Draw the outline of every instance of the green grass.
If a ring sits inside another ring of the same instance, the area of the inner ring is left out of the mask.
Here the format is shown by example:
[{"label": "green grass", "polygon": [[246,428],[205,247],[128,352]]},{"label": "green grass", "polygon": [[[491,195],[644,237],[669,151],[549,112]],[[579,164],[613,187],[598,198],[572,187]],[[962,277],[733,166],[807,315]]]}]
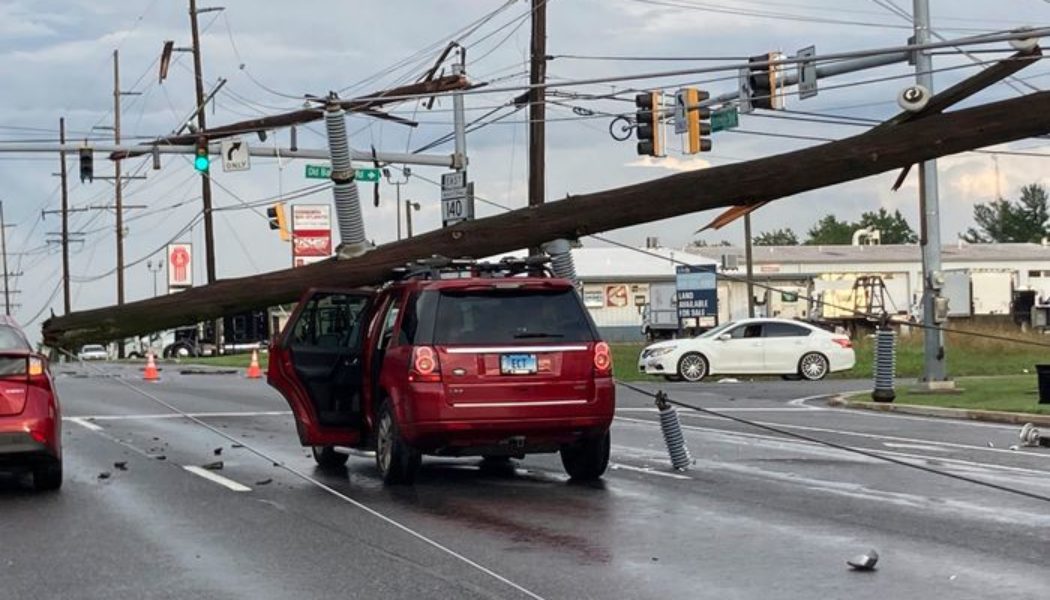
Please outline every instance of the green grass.
[{"label": "green grass", "polygon": [[895,403],[957,408],[972,410],[982,410],[1050,414],[1050,404],[1038,404],[1037,383],[1035,373],[1018,376],[964,378],[957,380],[957,385],[964,391],[956,394],[941,394],[917,393],[907,389],[898,389]]},{"label": "green grass", "polygon": [[[250,352],[243,354],[236,354],[211,357],[194,357],[181,359],[178,364],[189,365],[204,365],[220,367],[246,368],[250,365],[251,356]],[[263,371],[267,370],[268,358],[268,354],[264,353],[259,353],[259,360],[260,366]]]},{"label": "green grass", "polygon": [[[955,333],[947,333],[945,346],[948,372],[952,377],[978,376],[1021,375],[1027,370],[1034,373],[1034,364],[1050,363],[1050,348],[1022,344]],[[897,356],[897,376],[906,378],[921,376],[923,364],[923,339],[921,330],[914,330],[911,334],[898,337]],[[853,370],[834,375],[841,378],[871,378],[873,365],[873,338],[862,337],[854,340],[857,362]],[[1050,336],[1021,332],[1011,328],[999,328],[959,326],[959,329],[1029,341],[1050,344]]]},{"label": "green grass", "polygon": [[652,380],[654,377],[646,376],[638,371],[638,358],[641,351],[646,345],[642,343],[616,343],[610,345],[613,356],[613,369],[615,378],[625,381],[633,381]]}]

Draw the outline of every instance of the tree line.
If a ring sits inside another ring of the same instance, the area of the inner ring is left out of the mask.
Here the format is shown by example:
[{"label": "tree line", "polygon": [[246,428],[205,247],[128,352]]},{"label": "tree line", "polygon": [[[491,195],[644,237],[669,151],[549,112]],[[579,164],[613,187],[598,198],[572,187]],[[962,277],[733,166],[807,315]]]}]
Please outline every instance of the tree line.
[{"label": "tree line", "polygon": [[[1050,198],[1045,187],[1039,184],[1031,184],[1022,187],[1020,197],[1015,201],[1000,198],[994,201],[975,205],[974,210],[975,227],[970,227],[963,236],[964,240],[971,243],[1010,243],[1039,242],[1045,237],[1050,237]],[[919,237],[898,209],[891,213],[883,208],[876,211],[864,212],[857,221],[840,220],[833,215],[826,215],[809,229],[803,242],[791,228],[776,229],[760,233],[753,237],[752,243],[757,246],[812,245],[850,245],[855,231],[869,227],[879,230],[881,244],[916,244]]]}]

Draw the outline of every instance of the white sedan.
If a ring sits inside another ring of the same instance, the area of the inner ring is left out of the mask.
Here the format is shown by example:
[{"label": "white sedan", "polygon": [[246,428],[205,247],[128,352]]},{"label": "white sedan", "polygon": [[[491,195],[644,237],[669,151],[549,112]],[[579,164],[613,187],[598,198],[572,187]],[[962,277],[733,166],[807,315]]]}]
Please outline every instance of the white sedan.
[{"label": "white sedan", "polygon": [[95,344],[89,344],[82,347],[77,356],[81,360],[108,360],[109,357],[108,352],[104,346]]},{"label": "white sedan", "polygon": [[694,338],[686,338],[661,342],[647,346],[641,353],[638,366],[641,372],[653,375],[661,375],[671,380],[681,379],[692,382],[700,381],[709,375],[779,375],[820,381],[830,372],[848,370],[855,365],[855,354],[849,337],[829,332],[803,322],[781,319],[745,319],[724,324]]}]

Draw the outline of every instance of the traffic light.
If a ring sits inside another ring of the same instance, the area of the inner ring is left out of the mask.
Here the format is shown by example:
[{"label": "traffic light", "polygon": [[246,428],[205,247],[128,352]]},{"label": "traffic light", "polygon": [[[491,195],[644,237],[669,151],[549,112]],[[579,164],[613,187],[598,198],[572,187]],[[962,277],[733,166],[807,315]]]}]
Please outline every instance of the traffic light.
[{"label": "traffic light", "polygon": [[200,139],[197,144],[194,162],[194,168],[200,173],[205,174],[209,172],[210,160],[208,151],[207,142],[205,139]]},{"label": "traffic light", "polygon": [[279,202],[267,209],[267,213],[269,224],[271,230],[278,230],[282,241],[288,241],[289,237],[289,233],[286,222],[283,202]]},{"label": "traffic light", "polygon": [[711,151],[712,147],[710,118],[712,113],[709,108],[700,107],[700,103],[706,100],[710,97],[709,93],[695,88],[682,88],[676,96],[676,102],[678,106],[678,114],[684,115],[686,125],[685,152],[689,154]]},{"label": "traffic light", "polygon": [[79,148],[79,159],[80,179],[82,183],[86,181],[91,183],[93,180],[93,151],[90,147]]},{"label": "traffic light", "polygon": [[[751,105],[755,108],[775,110],[781,110],[785,109],[784,82],[784,69],[782,64],[768,65],[761,64],[749,67],[749,81],[751,93]],[[779,52],[769,52],[769,53],[749,58],[749,63],[762,63],[784,60],[785,56]]]},{"label": "traffic light", "polygon": [[638,139],[637,148],[637,154],[658,157],[665,156],[660,124],[662,97],[662,92],[655,91],[637,94],[635,99],[636,109],[636,134]]}]

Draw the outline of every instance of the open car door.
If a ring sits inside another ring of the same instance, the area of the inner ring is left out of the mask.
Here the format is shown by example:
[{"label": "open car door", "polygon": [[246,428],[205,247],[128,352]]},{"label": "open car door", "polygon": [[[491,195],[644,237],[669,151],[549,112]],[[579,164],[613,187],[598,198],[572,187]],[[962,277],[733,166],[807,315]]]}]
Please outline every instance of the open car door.
[{"label": "open car door", "polygon": [[294,414],[300,439],[304,446],[356,446],[362,438],[363,339],[372,300],[372,292],[360,290],[321,290],[311,289],[303,296],[284,329],[270,348],[268,383],[280,391],[289,404]]}]

